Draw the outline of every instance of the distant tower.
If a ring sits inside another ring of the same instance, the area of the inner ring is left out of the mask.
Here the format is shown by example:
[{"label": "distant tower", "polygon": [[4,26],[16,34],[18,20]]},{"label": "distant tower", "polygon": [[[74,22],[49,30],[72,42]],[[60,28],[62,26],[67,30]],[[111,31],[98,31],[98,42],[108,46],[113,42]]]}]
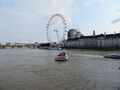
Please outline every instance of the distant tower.
[{"label": "distant tower", "polygon": [[95,29],[93,32],[93,36],[95,36]]},{"label": "distant tower", "polygon": [[116,34],[116,31],[114,31],[114,34]]},{"label": "distant tower", "polygon": [[104,32],[105,37],[106,36],[106,32]]}]

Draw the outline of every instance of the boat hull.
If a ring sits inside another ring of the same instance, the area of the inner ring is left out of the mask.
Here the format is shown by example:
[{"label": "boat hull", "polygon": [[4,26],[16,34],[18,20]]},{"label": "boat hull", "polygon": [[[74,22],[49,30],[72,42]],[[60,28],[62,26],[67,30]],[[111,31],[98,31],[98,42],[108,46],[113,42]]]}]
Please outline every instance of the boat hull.
[{"label": "boat hull", "polygon": [[65,54],[65,56],[59,55],[61,56],[58,55],[55,59],[55,61],[68,61],[69,57],[68,59],[68,54]]},{"label": "boat hull", "polygon": [[120,59],[120,55],[107,55],[105,56],[104,57],[104,58],[108,58],[115,59]]}]

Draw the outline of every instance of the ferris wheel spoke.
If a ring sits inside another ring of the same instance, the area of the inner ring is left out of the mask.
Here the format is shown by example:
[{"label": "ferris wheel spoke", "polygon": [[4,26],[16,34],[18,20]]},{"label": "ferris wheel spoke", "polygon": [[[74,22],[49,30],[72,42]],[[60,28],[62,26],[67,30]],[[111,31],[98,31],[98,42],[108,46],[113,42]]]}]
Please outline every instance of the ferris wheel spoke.
[{"label": "ferris wheel spoke", "polygon": [[50,18],[47,24],[46,28],[46,32],[47,38],[50,44],[51,44],[52,46],[53,42],[50,36],[53,36],[49,34],[51,33],[48,32],[50,32],[49,28],[50,30],[50,26],[52,22],[55,18],[60,18],[62,22],[64,31],[63,30],[63,34],[60,39],[59,32],[58,30],[54,30],[54,32],[55,32],[57,36],[58,44],[60,44],[65,38],[67,30],[66,31],[67,27],[67,24],[65,19],[61,14],[57,13],[52,16]]}]

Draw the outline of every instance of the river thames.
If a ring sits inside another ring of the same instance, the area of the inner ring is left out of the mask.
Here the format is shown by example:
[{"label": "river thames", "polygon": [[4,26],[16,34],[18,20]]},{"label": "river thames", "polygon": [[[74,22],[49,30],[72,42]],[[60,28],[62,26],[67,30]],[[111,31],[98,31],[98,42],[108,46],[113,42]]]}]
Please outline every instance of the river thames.
[{"label": "river thames", "polygon": [[120,54],[120,52],[118,51],[105,51],[85,50],[67,50],[68,54],[69,54],[70,58],[68,61],[64,62],[55,62],[55,56],[62,51],[50,50],[30,49],[0,49],[0,90],[120,90],[120,69],[119,71],[120,63],[120,59],[114,60],[116,59],[113,59],[103,58],[103,55],[109,54],[111,53]]}]

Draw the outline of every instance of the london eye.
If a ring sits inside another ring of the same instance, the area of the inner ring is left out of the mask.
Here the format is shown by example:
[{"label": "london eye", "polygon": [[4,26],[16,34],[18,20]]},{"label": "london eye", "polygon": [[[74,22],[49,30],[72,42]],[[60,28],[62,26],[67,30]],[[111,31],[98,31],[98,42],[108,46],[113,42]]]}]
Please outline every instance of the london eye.
[{"label": "london eye", "polygon": [[46,31],[47,39],[52,47],[53,45],[54,47],[55,42],[57,45],[58,46],[59,46],[63,45],[63,41],[66,39],[67,27],[66,20],[65,19],[61,14],[57,13],[58,14],[55,14],[51,17],[50,18],[47,24]]}]

